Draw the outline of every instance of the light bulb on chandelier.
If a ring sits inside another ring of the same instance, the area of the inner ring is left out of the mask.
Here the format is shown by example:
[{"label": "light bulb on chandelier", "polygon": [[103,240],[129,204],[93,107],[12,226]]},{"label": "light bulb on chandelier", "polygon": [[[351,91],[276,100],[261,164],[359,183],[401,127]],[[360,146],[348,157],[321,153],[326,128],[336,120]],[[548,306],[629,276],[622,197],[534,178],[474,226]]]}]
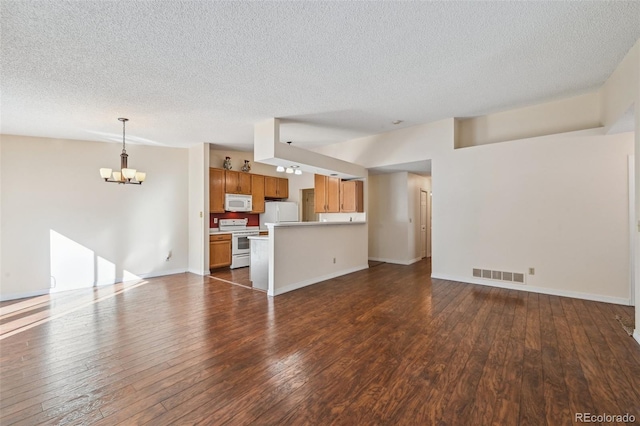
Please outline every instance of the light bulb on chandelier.
[{"label": "light bulb on chandelier", "polygon": [[277,166],[276,171],[279,172],[284,172],[288,174],[302,175],[302,171],[298,165],[292,165],[285,168],[284,166]]}]

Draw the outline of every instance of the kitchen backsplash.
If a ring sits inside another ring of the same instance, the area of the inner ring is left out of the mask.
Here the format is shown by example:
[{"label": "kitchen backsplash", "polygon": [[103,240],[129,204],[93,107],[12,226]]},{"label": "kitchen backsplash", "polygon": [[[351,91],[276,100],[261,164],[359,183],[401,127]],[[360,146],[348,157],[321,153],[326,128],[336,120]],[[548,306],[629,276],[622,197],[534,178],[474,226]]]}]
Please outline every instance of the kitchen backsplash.
[{"label": "kitchen backsplash", "polygon": [[210,228],[218,228],[219,224],[218,223],[214,223],[214,219],[242,219],[247,218],[248,222],[247,226],[259,226],[259,214],[251,214],[239,212],[227,212],[223,213],[210,213]]}]

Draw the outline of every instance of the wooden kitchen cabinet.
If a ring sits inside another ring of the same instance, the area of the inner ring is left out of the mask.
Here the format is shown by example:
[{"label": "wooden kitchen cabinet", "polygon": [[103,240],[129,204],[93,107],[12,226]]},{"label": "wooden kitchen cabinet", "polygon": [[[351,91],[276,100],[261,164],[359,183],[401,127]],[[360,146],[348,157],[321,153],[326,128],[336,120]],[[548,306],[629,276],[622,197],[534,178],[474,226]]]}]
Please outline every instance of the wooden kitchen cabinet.
[{"label": "wooden kitchen cabinet", "polygon": [[243,172],[232,171],[230,170],[225,170],[225,193],[251,195],[251,174]]},{"label": "wooden kitchen cabinet", "polygon": [[355,180],[353,181],[340,181],[340,211],[348,213],[364,212],[363,193],[363,182]]},{"label": "wooden kitchen cabinet", "polygon": [[340,212],[340,178],[315,174],[314,179],[315,183],[314,187],[315,199],[315,213],[335,213]]},{"label": "wooden kitchen cabinet", "polygon": [[251,175],[252,201],[252,213],[264,213],[265,209],[265,176],[259,175]]},{"label": "wooden kitchen cabinet", "polygon": [[288,189],[289,183],[287,178],[282,178],[267,176],[265,176],[265,198],[272,198],[283,199],[288,198],[289,193]]},{"label": "wooden kitchen cabinet", "polygon": [[213,269],[223,267],[230,266],[232,261],[232,247],[231,234],[222,234],[220,235],[210,235],[210,269]]},{"label": "wooden kitchen cabinet", "polygon": [[225,190],[224,186],[225,182],[224,175],[224,171],[220,169],[210,168],[209,173],[209,182],[210,186],[209,190],[210,194],[210,213],[224,213],[224,196]]}]

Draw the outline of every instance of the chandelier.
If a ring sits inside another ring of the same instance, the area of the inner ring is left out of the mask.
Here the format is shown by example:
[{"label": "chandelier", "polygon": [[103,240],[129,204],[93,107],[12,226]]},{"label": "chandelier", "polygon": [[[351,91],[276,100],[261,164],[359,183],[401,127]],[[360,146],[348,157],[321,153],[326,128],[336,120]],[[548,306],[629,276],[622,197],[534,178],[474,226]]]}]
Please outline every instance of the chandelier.
[{"label": "chandelier", "polygon": [[121,167],[120,171],[114,171],[110,168],[100,168],[100,174],[106,183],[107,182],[123,184],[134,184],[141,185],[144,181],[146,177],[146,173],[137,171],[136,169],[128,168],[128,154],[126,153],[125,142],[125,123],[129,120],[126,118],[119,118],[117,119],[123,123],[123,144],[121,156]]}]

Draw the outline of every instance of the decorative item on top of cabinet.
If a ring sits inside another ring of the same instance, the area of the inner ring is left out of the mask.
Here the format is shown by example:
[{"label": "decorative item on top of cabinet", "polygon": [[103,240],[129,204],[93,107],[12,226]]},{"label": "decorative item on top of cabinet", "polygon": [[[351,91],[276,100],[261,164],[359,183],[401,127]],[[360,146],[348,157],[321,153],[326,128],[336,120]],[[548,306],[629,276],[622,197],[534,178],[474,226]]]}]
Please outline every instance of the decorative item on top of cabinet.
[{"label": "decorative item on top of cabinet", "polygon": [[288,179],[269,176],[265,176],[265,198],[285,199],[288,198]]},{"label": "decorative item on top of cabinet", "polygon": [[232,194],[240,194],[251,195],[251,174],[243,173],[238,172],[229,170],[225,170],[225,192]]},{"label": "decorative item on top of cabinet", "polygon": [[226,170],[230,170],[232,169],[231,162],[231,158],[227,156],[224,161],[223,164],[223,168]]},{"label": "decorative item on top of cabinet", "polygon": [[210,213],[224,213],[224,195],[225,187],[224,170],[212,168],[210,168],[209,173]]},{"label": "decorative item on top of cabinet", "polygon": [[231,234],[221,234],[219,235],[210,235],[210,269],[213,269],[223,267],[230,266],[232,262],[232,257],[231,253],[232,247]]},{"label": "decorative item on top of cabinet", "polygon": [[340,212],[340,178],[331,176],[326,176],[317,174],[314,176],[315,186],[314,184],[315,192],[315,213],[335,213]]},{"label": "decorative item on top of cabinet", "polygon": [[251,175],[252,209],[252,213],[265,213],[265,196],[264,192],[265,188],[264,182],[266,177],[262,175],[253,174]]},{"label": "decorative item on top of cabinet", "polygon": [[363,197],[363,181],[353,180],[351,181],[341,181],[340,186],[340,211],[347,213],[364,212]]},{"label": "decorative item on top of cabinet", "polygon": [[244,172],[250,172],[251,168],[250,163],[249,165],[249,160],[244,160],[244,163],[242,167],[241,166],[241,171]]}]

